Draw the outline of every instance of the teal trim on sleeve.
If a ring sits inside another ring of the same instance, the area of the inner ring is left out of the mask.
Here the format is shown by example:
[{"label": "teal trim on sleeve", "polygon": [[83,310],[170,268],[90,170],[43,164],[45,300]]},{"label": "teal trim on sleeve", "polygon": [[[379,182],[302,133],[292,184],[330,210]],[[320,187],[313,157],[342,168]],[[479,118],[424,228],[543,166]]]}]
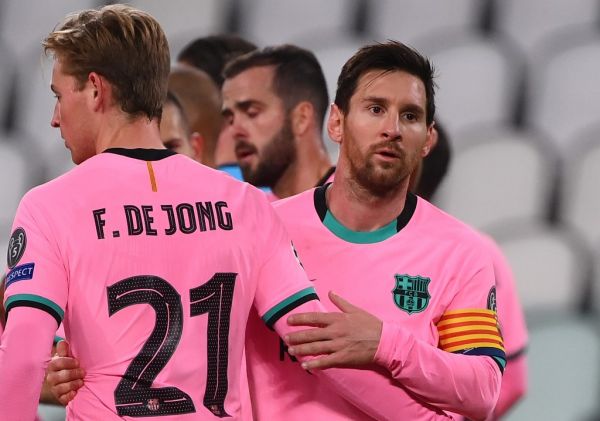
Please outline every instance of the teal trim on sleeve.
[{"label": "teal trim on sleeve", "polygon": [[269,326],[272,326],[280,317],[299,305],[311,299],[318,299],[315,291],[313,287],[308,287],[285,299],[265,313],[262,317],[263,321]]},{"label": "teal trim on sleeve", "polygon": [[42,309],[54,317],[59,325],[64,317],[64,311],[54,302],[44,297],[32,294],[16,294],[6,299],[5,304],[7,314],[7,318],[10,310],[15,307],[24,306]]}]

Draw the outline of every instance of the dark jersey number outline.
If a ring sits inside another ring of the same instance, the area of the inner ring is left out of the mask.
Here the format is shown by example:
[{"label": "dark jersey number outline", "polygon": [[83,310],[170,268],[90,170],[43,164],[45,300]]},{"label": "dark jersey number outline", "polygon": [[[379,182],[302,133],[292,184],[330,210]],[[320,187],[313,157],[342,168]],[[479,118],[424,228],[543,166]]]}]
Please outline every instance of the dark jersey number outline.
[{"label": "dark jersey number outline", "polygon": [[[162,416],[197,412],[189,395],[175,387],[152,388],[152,383],[170,359],[178,346],[183,328],[183,315],[181,298],[177,291],[165,280],[156,276],[137,276],[122,280],[107,288],[108,296],[109,316],[133,304],[150,304],[155,311],[156,319],[154,328],[141,350],[128,367],[114,393],[116,406],[118,415],[135,417]],[[224,402],[227,392],[227,351],[211,356],[211,349],[219,349],[228,345],[229,319],[236,273],[216,273],[207,283],[190,291],[190,295],[209,304],[192,304],[192,316],[209,312],[207,379],[207,384],[204,400],[205,406],[214,414],[222,417],[229,416],[224,410]],[[218,348],[210,346],[217,341]],[[217,331],[217,338],[211,337]]]},{"label": "dark jersey number outline", "polygon": [[223,406],[228,389],[227,367],[228,363],[228,344],[230,317],[236,273],[216,273],[206,284],[190,290],[191,313],[192,317],[208,313],[207,345],[208,366],[205,392],[203,402],[204,406],[210,410],[216,417],[229,417]]}]

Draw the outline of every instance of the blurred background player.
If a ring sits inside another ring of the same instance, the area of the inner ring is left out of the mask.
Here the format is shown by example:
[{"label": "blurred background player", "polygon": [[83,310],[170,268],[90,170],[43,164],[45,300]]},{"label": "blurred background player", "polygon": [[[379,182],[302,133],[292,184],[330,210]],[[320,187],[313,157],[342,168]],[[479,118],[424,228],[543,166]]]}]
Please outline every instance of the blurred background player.
[{"label": "blurred background player", "polygon": [[192,133],[185,113],[177,97],[169,90],[163,106],[163,110],[159,126],[159,131],[161,139],[165,147],[173,152],[185,155],[193,159],[200,160],[196,158],[200,155],[201,142],[199,133],[196,132]]},{"label": "blurred background player", "polygon": [[277,198],[287,197],[321,184],[329,178],[335,169],[331,163],[322,138],[323,123],[328,105],[328,98],[326,84],[321,68],[314,54],[304,49],[289,44],[257,50],[239,57],[228,64],[224,71],[225,79],[223,86],[223,114],[227,122],[223,135],[234,139],[236,156],[245,180],[256,186],[268,186]]},{"label": "blurred background player", "polygon": [[[184,65],[192,66],[207,73],[213,81],[220,93],[223,82],[223,71],[227,62],[256,49],[256,45],[236,35],[226,34],[221,34],[197,38],[187,44],[177,56],[177,62]],[[214,166],[219,169],[228,173],[238,179],[242,179],[241,171],[237,163],[234,150],[235,146],[234,139],[224,130],[219,136],[215,145],[214,156]],[[221,121],[220,115],[213,121]],[[219,103],[219,113],[221,107]]]}]

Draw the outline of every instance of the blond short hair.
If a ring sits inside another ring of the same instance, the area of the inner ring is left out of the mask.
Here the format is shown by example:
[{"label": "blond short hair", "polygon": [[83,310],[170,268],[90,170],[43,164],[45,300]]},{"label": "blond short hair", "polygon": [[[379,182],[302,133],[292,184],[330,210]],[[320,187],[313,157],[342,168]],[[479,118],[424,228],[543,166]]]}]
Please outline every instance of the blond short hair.
[{"label": "blond short hair", "polygon": [[112,85],[114,98],[124,112],[133,117],[146,116],[151,119],[161,116],[163,103],[166,97],[170,60],[168,44],[165,34],[159,24],[151,15],[126,5],[108,5],[99,9],[85,10],[71,14],[49,34],[42,44],[46,53],[51,53],[55,58],[60,60],[66,73],[75,77],[83,89],[90,72],[96,72],[108,80]]}]

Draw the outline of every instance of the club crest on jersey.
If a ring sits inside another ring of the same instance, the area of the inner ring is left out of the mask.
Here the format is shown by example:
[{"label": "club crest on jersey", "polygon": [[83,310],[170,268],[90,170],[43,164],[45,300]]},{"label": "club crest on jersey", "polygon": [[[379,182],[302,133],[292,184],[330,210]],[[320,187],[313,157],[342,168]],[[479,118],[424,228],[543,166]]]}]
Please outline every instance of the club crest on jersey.
[{"label": "club crest on jersey", "polygon": [[430,299],[430,295],[428,291],[428,286],[430,282],[430,279],[419,276],[401,275],[395,274],[395,280],[396,282],[395,287],[392,291],[395,304],[402,310],[407,312],[409,315],[423,311],[427,306]]},{"label": "club crest on jersey", "polygon": [[25,251],[27,240],[25,230],[20,227],[14,230],[9,240],[8,246],[7,259],[7,263],[9,270],[15,267],[22,257]]}]

